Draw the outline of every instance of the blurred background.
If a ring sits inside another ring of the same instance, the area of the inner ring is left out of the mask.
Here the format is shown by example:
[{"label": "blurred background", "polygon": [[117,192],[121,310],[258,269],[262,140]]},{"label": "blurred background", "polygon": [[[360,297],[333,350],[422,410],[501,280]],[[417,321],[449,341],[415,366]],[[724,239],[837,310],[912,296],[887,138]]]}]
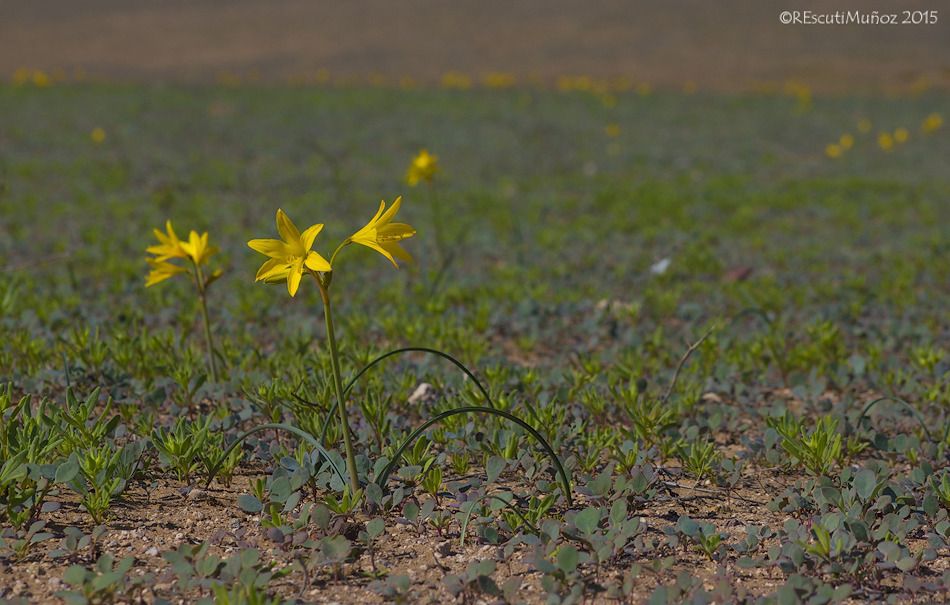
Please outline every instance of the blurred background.
[{"label": "blurred background", "polygon": [[[821,2],[806,0],[677,0],[662,2],[547,0],[500,1],[382,0],[339,2],[304,0],[83,0],[1,0],[0,5],[0,73],[24,76],[28,70],[43,70],[55,79],[86,78],[189,81],[242,79],[423,84],[453,79],[460,84],[496,73],[523,80],[555,81],[566,74],[625,78],[659,87],[690,87],[726,91],[756,89],[796,79],[818,91],[893,90],[947,87],[950,79],[950,6],[937,0],[889,2],[844,0]],[[935,25],[781,25],[779,15],[784,10],[844,11],[858,9],[885,13],[946,8]]]}]

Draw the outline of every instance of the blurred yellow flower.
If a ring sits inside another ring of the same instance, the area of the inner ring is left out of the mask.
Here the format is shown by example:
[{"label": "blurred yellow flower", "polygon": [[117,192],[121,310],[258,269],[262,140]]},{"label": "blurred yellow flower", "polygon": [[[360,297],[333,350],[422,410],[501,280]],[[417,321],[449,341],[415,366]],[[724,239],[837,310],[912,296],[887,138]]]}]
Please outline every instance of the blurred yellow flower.
[{"label": "blurred yellow flower", "polygon": [[614,123],[610,123],[605,126],[604,131],[607,136],[611,138],[615,138],[619,136],[621,132],[620,124]]},{"label": "blurred yellow flower", "polygon": [[44,72],[40,70],[35,70],[32,75],[32,82],[34,86],[39,87],[46,87],[51,84],[51,80],[49,76]]},{"label": "blurred yellow flower", "polygon": [[894,140],[891,134],[886,132],[882,132],[878,134],[877,142],[880,148],[884,151],[891,151],[894,146]]},{"label": "blurred yellow flower", "polygon": [[406,179],[408,186],[415,186],[422,181],[431,182],[435,174],[438,170],[438,157],[429,153],[427,149],[422,149],[413,159],[407,171]]},{"label": "blurred yellow flower", "polygon": [[509,88],[515,85],[516,79],[512,74],[499,72],[489,72],[483,75],[482,80],[483,85],[489,88],[498,89],[502,89]]},{"label": "blurred yellow flower", "polygon": [[401,206],[401,196],[396,199],[388,210],[385,209],[386,203],[382,200],[376,214],[366,225],[349,238],[349,241],[365,246],[377,251],[385,257],[397,268],[396,258],[408,262],[412,262],[412,257],[400,246],[399,241],[412,237],[416,232],[414,228],[407,224],[391,222]]},{"label": "blurred yellow flower", "polygon": [[186,242],[181,242],[180,247],[191,260],[197,265],[204,264],[213,254],[217,252],[216,248],[208,245],[208,233],[205,232],[199,235],[196,231],[192,230],[189,234],[189,240]]},{"label": "blurred yellow flower", "polygon": [[455,71],[449,71],[444,74],[441,79],[442,88],[466,90],[472,88],[472,81],[471,77],[463,73]]},{"label": "blurred yellow flower", "polygon": [[872,124],[870,120],[863,117],[858,120],[857,124],[857,128],[860,133],[865,134],[869,133],[872,128]]},{"label": "blurred yellow flower", "polygon": [[163,262],[175,258],[185,258],[186,254],[181,247],[181,242],[174,230],[171,221],[167,219],[166,224],[166,234],[158,229],[153,229],[153,232],[161,244],[147,247],[146,252],[155,256],[154,262]]},{"label": "blurred yellow flower", "polygon": [[[216,248],[208,245],[208,232],[199,235],[195,230],[190,231],[188,241],[180,240],[174,230],[171,221],[167,220],[165,233],[158,229],[152,230],[160,244],[146,247],[146,252],[155,257],[146,259],[151,269],[146,279],[146,288],[180,273],[187,272],[184,268],[169,261],[176,259],[186,259],[193,263],[195,267],[205,264],[212,255],[217,252]],[[219,276],[221,272],[215,272],[207,283],[203,284],[202,289]]]},{"label": "blurred yellow flower", "polygon": [[154,259],[146,259],[150,267],[150,271],[146,278],[145,287],[150,287],[172,277],[177,274],[186,272],[185,268],[166,261],[158,261]]},{"label": "blurred yellow flower", "polygon": [[920,129],[926,134],[930,134],[935,132],[943,126],[943,119],[941,115],[935,112],[928,115],[923,122]]},{"label": "blurred yellow flower", "polygon": [[90,138],[94,144],[100,144],[104,142],[106,138],[106,134],[105,130],[100,127],[95,127],[90,133]]},{"label": "blurred yellow flower", "polygon": [[844,133],[839,139],[838,143],[843,150],[848,150],[852,148],[854,143],[854,137],[849,133]]},{"label": "blurred yellow flower", "polygon": [[286,280],[289,295],[294,297],[299,287],[300,281],[305,270],[311,272],[331,272],[331,264],[318,253],[311,250],[316,237],[323,228],[324,224],[314,224],[301,233],[282,209],[277,209],[276,226],[281,239],[251,239],[247,245],[254,250],[269,257],[257,272],[256,281],[264,281],[268,283],[279,283]]},{"label": "blurred yellow flower", "polygon": [[896,129],[893,134],[893,138],[896,143],[901,144],[905,143],[909,138],[909,131],[905,128],[900,127]]},{"label": "blurred yellow flower", "polygon": [[834,159],[838,158],[842,155],[843,151],[842,147],[838,144],[831,143],[827,145],[825,149],[825,153],[827,157]]}]

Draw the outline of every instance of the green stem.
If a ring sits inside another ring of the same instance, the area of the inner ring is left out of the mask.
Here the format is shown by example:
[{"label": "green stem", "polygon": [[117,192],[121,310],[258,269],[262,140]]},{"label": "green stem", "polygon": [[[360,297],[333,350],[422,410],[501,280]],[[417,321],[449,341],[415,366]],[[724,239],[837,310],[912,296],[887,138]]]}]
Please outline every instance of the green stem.
[{"label": "green stem", "polygon": [[203,273],[199,265],[193,262],[195,270],[195,280],[198,291],[200,307],[202,314],[207,350],[208,364],[212,383],[217,383],[217,373],[213,342],[209,316],[207,308],[206,293],[204,285],[204,278]]},{"label": "green stem", "polygon": [[431,181],[427,181],[427,191],[432,214],[433,226],[435,231],[435,235],[438,255],[441,264],[445,258],[445,247],[442,216],[441,209],[435,191],[435,187]]},{"label": "green stem", "polygon": [[334,384],[337,395],[337,409],[342,430],[346,457],[347,469],[349,476],[351,492],[355,494],[359,489],[359,484],[355,458],[346,411],[344,390],[342,384],[339,356],[334,330],[331,307],[328,289],[320,277],[315,274],[320,288],[321,298],[324,306],[327,338],[331,356],[331,361]]}]

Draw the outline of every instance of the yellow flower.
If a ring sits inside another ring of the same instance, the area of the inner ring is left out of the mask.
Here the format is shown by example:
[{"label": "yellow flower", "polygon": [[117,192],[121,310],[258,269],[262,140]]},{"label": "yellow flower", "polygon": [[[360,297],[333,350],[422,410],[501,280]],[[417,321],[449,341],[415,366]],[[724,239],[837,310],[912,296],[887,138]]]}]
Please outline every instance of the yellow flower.
[{"label": "yellow flower", "polygon": [[406,178],[408,186],[415,186],[421,181],[431,182],[435,174],[438,170],[438,157],[429,153],[427,149],[422,149],[413,159],[407,172]]},{"label": "yellow flower", "polygon": [[621,132],[620,124],[615,123],[611,123],[606,126],[604,130],[606,135],[611,138],[615,138],[619,136]]},{"label": "yellow flower", "polygon": [[180,247],[184,252],[196,265],[200,265],[206,262],[217,250],[215,247],[208,245],[208,233],[205,232],[200,235],[195,231],[191,230],[189,236],[189,241],[179,243]]},{"label": "yellow flower", "polygon": [[106,138],[106,132],[101,127],[97,127],[92,130],[90,134],[90,138],[94,144],[100,144],[104,142]]},{"label": "yellow flower", "polygon": [[362,228],[349,238],[350,241],[374,249],[388,259],[398,269],[395,258],[408,262],[412,261],[411,257],[401,246],[399,242],[412,236],[417,232],[408,224],[391,222],[400,208],[401,200],[401,195],[393,203],[389,209],[385,210],[385,201],[381,201],[379,208],[375,216]]},{"label": "yellow flower", "polygon": [[291,296],[295,296],[305,269],[310,271],[331,272],[331,265],[323,256],[311,250],[316,237],[323,228],[324,224],[314,224],[301,233],[287,215],[279,208],[276,215],[277,230],[282,239],[253,239],[248,242],[248,247],[270,258],[260,267],[255,280],[270,283],[278,283],[286,280],[288,291]]},{"label": "yellow flower", "polygon": [[841,146],[837,144],[830,144],[826,146],[825,153],[830,159],[835,159],[841,156],[843,151]]},{"label": "yellow flower", "polygon": [[860,133],[865,134],[871,131],[872,127],[872,122],[868,119],[863,117],[858,120],[857,127]]},{"label": "yellow flower", "polygon": [[847,150],[852,148],[854,143],[854,137],[849,133],[844,133],[839,139],[839,145],[843,150]]},{"label": "yellow flower", "polygon": [[[146,287],[150,286],[165,280],[179,273],[187,273],[188,269],[170,262],[175,259],[184,259],[192,262],[196,266],[206,263],[211,256],[217,252],[217,248],[208,245],[208,232],[199,235],[195,230],[190,231],[188,241],[181,241],[173,229],[172,222],[167,220],[165,233],[158,229],[152,230],[160,243],[147,247],[146,252],[155,256],[146,259],[152,269],[146,279]],[[205,287],[222,275],[221,271],[215,271],[201,287]],[[201,275],[200,270],[196,275]]]},{"label": "yellow flower", "polygon": [[930,113],[923,122],[920,129],[926,134],[930,134],[940,129],[943,124],[943,117],[938,113]]},{"label": "yellow flower", "polygon": [[905,143],[909,138],[909,133],[907,129],[903,128],[897,128],[894,132],[893,137],[895,141],[900,144]]},{"label": "yellow flower", "polygon": [[181,246],[181,242],[173,229],[171,221],[167,219],[166,224],[166,229],[167,233],[163,233],[158,229],[153,229],[153,232],[161,244],[147,247],[146,251],[150,254],[156,255],[155,262],[163,262],[175,258],[186,258],[187,255]]},{"label": "yellow flower", "polygon": [[884,151],[892,151],[894,144],[894,140],[891,134],[886,132],[881,132],[878,136],[878,144],[880,148]]},{"label": "yellow flower", "polygon": [[182,267],[166,261],[158,261],[154,259],[146,259],[151,269],[147,276],[145,286],[150,287],[172,277],[177,274],[186,272],[186,270]]}]

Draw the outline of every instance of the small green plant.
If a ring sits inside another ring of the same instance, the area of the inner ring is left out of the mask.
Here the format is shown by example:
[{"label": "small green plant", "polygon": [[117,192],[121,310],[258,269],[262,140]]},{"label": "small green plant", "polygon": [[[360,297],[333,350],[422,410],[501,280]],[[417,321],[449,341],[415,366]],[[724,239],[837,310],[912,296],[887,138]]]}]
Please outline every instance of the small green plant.
[{"label": "small green plant", "polygon": [[712,474],[721,458],[714,442],[699,443],[698,441],[694,441],[687,446],[679,450],[678,457],[682,465],[684,471],[698,482]]},{"label": "small green plant", "polygon": [[201,454],[205,451],[210,432],[211,416],[206,417],[193,423],[183,418],[179,418],[171,429],[157,428],[153,431],[151,439],[152,443],[159,452],[159,457],[163,465],[170,467],[175,471],[178,480],[188,482],[192,476],[202,465]]},{"label": "small green plant", "polygon": [[782,448],[796,461],[814,475],[825,476],[843,459],[842,436],[837,431],[838,420],[828,415],[819,419],[812,430],[808,431],[805,426],[787,412],[781,417],[768,419],[768,425],[780,435]]}]

